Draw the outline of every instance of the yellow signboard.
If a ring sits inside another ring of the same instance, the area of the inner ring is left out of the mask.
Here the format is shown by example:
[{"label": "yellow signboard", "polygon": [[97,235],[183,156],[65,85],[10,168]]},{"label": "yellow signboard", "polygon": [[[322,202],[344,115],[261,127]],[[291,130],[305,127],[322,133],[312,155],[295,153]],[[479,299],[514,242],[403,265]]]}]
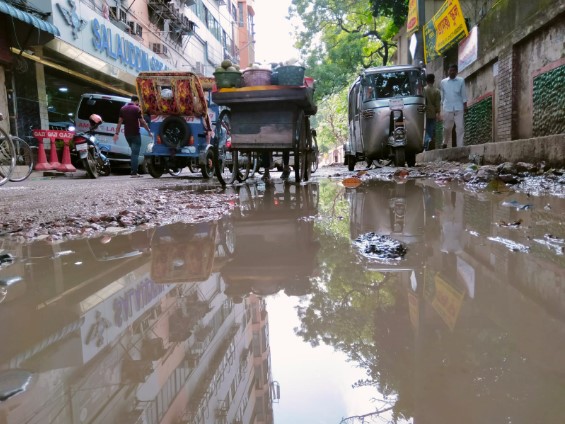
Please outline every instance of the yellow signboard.
[{"label": "yellow signboard", "polygon": [[468,35],[467,26],[458,0],[447,0],[430,21],[426,23],[423,29],[424,37],[424,44],[425,62],[427,63],[436,58]]},{"label": "yellow signboard", "polygon": [[467,37],[468,33],[467,28],[461,8],[458,0],[452,0],[446,9],[438,18],[434,18],[434,25],[436,29],[436,50],[441,53],[451,46],[455,43]]},{"label": "yellow signboard", "polygon": [[418,0],[410,0],[409,3],[408,10],[407,29],[407,33],[408,37],[419,29],[418,10]]}]

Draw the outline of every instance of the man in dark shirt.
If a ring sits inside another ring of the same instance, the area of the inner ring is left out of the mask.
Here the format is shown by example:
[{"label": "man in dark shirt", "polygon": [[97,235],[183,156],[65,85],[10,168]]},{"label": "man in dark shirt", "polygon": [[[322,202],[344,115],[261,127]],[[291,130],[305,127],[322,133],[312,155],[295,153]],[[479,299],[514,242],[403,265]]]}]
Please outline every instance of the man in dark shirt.
[{"label": "man in dark shirt", "polygon": [[148,131],[151,138],[154,138],[147,123],[144,119],[139,104],[139,96],[133,95],[130,102],[121,108],[119,114],[119,119],[117,125],[115,134],[113,138],[114,142],[118,139],[122,123],[124,124],[124,135],[131,149],[131,177],[139,177],[138,171],[139,159],[139,155],[141,147],[140,125]]}]

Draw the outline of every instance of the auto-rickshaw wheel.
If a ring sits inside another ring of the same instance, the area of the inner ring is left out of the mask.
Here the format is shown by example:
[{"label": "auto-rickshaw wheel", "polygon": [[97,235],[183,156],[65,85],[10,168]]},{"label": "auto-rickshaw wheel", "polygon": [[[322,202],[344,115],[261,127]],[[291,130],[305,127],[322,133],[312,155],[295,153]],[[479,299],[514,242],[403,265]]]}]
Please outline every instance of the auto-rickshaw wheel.
[{"label": "auto-rickshaw wheel", "polygon": [[164,165],[161,163],[157,163],[155,157],[151,157],[147,162],[147,169],[150,175],[154,178],[160,178],[163,174],[165,170]]},{"label": "auto-rickshaw wheel", "polygon": [[410,167],[414,167],[416,163],[416,155],[415,153],[407,152],[406,155],[406,162],[409,168]]},{"label": "auto-rickshaw wheel", "polygon": [[394,148],[394,163],[396,167],[401,167],[405,166],[406,159],[405,158],[405,148],[403,147],[398,147]]},{"label": "auto-rickshaw wheel", "polygon": [[201,165],[201,170],[203,177],[207,179],[212,177],[214,175],[215,163],[215,158],[213,150],[210,147],[206,152],[204,164]]},{"label": "auto-rickshaw wheel", "polygon": [[348,171],[354,171],[355,166],[356,162],[355,157],[352,155],[348,155],[346,160],[347,160]]}]

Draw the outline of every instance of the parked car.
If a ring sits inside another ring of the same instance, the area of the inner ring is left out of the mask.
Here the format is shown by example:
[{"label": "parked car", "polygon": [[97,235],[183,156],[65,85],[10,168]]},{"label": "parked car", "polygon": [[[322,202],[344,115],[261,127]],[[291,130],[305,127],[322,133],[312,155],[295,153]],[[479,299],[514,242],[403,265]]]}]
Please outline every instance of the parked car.
[{"label": "parked car", "polygon": [[[131,150],[122,131],[116,143],[114,143],[113,138],[119,117],[119,111],[121,107],[128,103],[130,99],[125,97],[101,94],[92,94],[88,93],[82,95],[77,108],[75,123],[77,132],[86,131],[89,129],[88,119],[90,115],[97,114],[101,116],[104,122],[96,131],[95,135],[100,144],[101,149],[105,151],[113,169],[130,167],[131,154]],[[143,153],[147,150],[147,145],[151,142],[151,138],[145,128],[140,128],[142,144],[139,159],[140,168],[143,172],[147,172],[147,167]]]}]

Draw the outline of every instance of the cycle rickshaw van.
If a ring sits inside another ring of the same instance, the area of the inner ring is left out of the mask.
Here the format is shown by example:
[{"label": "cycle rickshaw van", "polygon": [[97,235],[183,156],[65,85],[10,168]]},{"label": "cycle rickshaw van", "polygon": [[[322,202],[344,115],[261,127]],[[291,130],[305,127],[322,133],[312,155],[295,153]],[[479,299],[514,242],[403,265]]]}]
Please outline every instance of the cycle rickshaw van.
[{"label": "cycle rickshaw van", "polygon": [[212,143],[212,122],[218,114],[217,106],[210,106],[213,80],[209,78],[201,78],[190,72],[157,71],[153,72],[140,72],[136,80],[137,91],[143,113],[150,116],[150,127],[155,139],[148,146],[144,154],[150,175],[158,179],[163,173],[180,171],[183,167],[199,168],[206,179],[214,175],[214,151]]},{"label": "cycle rickshaw van", "polygon": [[356,162],[366,160],[369,167],[373,162],[394,162],[394,166],[414,166],[416,154],[422,152],[425,128],[425,102],[423,90],[425,83],[425,72],[420,66],[400,65],[369,68],[359,75],[350,88],[348,98],[348,118],[349,134],[348,141],[344,146],[345,161],[350,171],[353,171]]}]

